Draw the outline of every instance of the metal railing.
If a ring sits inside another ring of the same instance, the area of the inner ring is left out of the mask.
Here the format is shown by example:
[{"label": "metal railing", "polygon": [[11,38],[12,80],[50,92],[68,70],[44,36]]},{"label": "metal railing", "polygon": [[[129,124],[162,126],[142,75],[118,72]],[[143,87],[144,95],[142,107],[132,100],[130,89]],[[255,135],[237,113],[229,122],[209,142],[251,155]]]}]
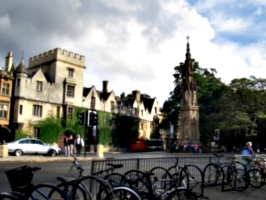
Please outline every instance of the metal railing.
[{"label": "metal railing", "polygon": [[[202,171],[206,165],[217,161],[215,157],[212,155],[207,155],[209,156],[191,157],[185,157],[153,158],[143,158],[121,159],[117,159],[97,160],[93,160],[92,163],[91,170],[91,174],[95,173],[101,170],[104,170],[108,168],[107,163],[122,164],[123,164],[123,168],[116,169],[116,172],[119,173],[123,174],[127,171],[130,170],[135,169],[143,171],[147,171],[159,166],[164,168],[167,169],[172,166],[176,165],[181,167],[185,165],[194,165],[198,166]],[[220,159],[225,161],[226,155],[223,159]]]}]

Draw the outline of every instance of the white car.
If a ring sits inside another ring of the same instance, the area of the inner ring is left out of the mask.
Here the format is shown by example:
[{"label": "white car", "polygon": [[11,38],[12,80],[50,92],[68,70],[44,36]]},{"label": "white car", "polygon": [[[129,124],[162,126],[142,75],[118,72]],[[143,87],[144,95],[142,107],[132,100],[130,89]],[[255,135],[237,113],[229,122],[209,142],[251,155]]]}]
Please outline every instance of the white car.
[{"label": "white car", "polygon": [[56,146],[52,146],[48,145],[42,141],[38,139],[32,138],[24,138],[8,143],[7,142],[8,150],[9,154],[13,154],[17,156],[20,156],[24,154],[39,154],[52,156],[52,157],[56,155],[61,153],[61,149],[60,148]]}]

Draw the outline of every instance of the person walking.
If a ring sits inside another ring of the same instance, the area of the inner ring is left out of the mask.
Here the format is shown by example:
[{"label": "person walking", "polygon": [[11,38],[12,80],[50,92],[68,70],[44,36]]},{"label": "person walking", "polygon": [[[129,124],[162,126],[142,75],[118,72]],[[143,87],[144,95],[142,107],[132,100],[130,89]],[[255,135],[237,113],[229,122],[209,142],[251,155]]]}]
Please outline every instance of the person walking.
[{"label": "person walking", "polygon": [[74,145],[76,149],[76,156],[80,156],[81,148],[82,147],[84,146],[84,142],[82,138],[81,139],[80,134],[77,134],[77,138],[75,140]]},{"label": "person walking", "polygon": [[74,142],[73,135],[71,134],[68,139],[68,143],[69,147],[68,157],[73,154],[74,146]]},{"label": "person walking", "polygon": [[64,142],[65,155],[67,158],[68,155],[69,149],[68,138],[68,137],[65,133]]}]

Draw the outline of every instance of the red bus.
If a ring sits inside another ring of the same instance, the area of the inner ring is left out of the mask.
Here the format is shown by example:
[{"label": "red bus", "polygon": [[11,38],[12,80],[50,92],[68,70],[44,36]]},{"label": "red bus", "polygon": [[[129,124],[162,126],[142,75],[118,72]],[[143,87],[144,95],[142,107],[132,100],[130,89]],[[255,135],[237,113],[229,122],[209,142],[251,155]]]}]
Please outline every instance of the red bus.
[{"label": "red bus", "polygon": [[142,151],[163,150],[163,143],[162,139],[158,138],[152,138],[148,139],[140,138],[133,138],[131,141],[131,151]]}]

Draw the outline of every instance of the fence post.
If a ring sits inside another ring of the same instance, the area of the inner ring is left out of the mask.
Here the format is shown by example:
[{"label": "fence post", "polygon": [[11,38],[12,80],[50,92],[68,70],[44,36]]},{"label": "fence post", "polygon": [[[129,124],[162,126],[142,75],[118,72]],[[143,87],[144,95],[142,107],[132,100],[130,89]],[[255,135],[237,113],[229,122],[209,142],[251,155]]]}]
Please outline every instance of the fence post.
[{"label": "fence post", "polygon": [[175,165],[178,166],[179,160],[177,156]]},{"label": "fence post", "polygon": [[137,159],[137,167],[136,165],[137,168],[135,169],[139,170],[140,168],[140,159]]},{"label": "fence post", "polygon": [[92,160],[91,171],[91,176],[94,172],[94,168],[95,162],[96,161]]}]

